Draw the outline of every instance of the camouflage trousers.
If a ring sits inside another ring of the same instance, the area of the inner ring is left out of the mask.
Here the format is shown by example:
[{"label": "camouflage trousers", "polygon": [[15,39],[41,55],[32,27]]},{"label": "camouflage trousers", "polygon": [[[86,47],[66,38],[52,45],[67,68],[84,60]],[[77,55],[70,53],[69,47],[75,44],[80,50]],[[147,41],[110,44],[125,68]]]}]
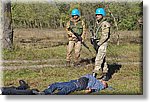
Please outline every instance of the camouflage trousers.
[{"label": "camouflage trousers", "polygon": [[75,51],[74,58],[75,56],[75,62],[78,62],[80,56],[81,48],[81,41],[69,41],[69,43],[67,47],[67,54],[66,61],[71,61],[71,58],[73,50]]},{"label": "camouflage trousers", "polygon": [[103,73],[107,73],[108,71],[108,67],[106,61],[106,52],[107,46],[107,42],[106,42],[100,46],[98,50],[98,52],[96,56],[95,63],[95,67],[93,71],[93,72],[98,73],[100,70],[101,68]]}]

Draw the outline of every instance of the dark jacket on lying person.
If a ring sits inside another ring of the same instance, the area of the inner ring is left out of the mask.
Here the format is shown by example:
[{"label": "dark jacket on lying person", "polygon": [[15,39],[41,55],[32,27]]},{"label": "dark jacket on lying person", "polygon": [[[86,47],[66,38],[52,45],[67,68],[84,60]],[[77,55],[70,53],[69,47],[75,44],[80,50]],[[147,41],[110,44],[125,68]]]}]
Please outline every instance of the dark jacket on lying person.
[{"label": "dark jacket on lying person", "polygon": [[[44,94],[42,95],[46,95],[50,94],[48,95],[56,94],[61,95],[65,95],[75,91],[76,90],[85,90],[88,84],[88,79],[84,77],[82,77],[77,80],[72,80],[68,82],[62,82],[54,83],[50,85],[49,86],[49,87],[42,92]],[[36,89],[29,89],[28,83],[27,85],[26,82],[22,80],[19,81],[20,86],[16,87],[12,86],[13,87],[3,87],[1,88],[2,92],[2,95],[38,95],[40,93],[41,96],[41,93]],[[56,93],[53,92],[56,90],[58,90],[58,92]]]},{"label": "dark jacket on lying person", "polygon": [[13,86],[9,87],[3,87],[1,88],[2,94],[3,95],[36,95],[32,92],[37,91],[39,90],[35,89],[30,90],[28,85],[25,81],[21,80],[19,82],[20,86],[16,87]]},{"label": "dark jacket on lying person", "polygon": [[5,95],[66,95],[72,92],[76,91],[85,90],[85,93],[98,92],[101,90],[102,90],[108,87],[108,85],[105,81],[97,79],[90,74],[87,74],[76,80],[72,80],[67,82],[57,82],[49,85],[44,91],[40,92],[36,89],[29,89],[28,83],[27,85],[25,81],[22,81],[24,80],[19,81],[20,85],[19,87],[3,87],[2,90],[2,94]]}]

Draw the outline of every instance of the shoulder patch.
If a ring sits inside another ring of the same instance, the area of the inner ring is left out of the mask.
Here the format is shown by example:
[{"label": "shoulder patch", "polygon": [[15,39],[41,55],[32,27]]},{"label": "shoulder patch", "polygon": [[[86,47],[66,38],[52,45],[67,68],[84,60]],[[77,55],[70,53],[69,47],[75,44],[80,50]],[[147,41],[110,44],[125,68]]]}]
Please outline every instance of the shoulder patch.
[{"label": "shoulder patch", "polygon": [[103,21],[105,22],[102,22],[101,26],[102,24],[102,27],[106,28],[110,27],[110,25],[107,21]]}]

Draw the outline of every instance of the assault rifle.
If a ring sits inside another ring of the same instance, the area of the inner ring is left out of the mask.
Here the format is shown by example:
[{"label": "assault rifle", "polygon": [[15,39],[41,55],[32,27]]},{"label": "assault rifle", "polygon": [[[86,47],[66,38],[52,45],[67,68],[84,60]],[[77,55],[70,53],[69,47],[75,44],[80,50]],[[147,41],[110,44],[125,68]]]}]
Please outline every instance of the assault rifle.
[{"label": "assault rifle", "polygon": [[82,37],[80,36],[69,27],[68,30],[69,30],[76,36],[79,41],[81,41],[81,42],[85,48],[87,48],[92,54],[92,52],[88,46],[82,41]]}]

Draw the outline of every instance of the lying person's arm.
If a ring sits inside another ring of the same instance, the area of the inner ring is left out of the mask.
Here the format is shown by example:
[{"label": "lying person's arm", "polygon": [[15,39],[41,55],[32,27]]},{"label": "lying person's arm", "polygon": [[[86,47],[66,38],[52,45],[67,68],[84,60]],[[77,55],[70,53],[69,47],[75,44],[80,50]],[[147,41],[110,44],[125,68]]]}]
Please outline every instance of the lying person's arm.
[{"label": "lying person's arm", "polygon": [[85,93],[91,93],[93,91],[89,88],[85,90]]},{"label": "lying person's arm", "polygon": [[85,93],[91,93],[97,91],[95,89],[91,89],[89,88],[85,90]]}]

